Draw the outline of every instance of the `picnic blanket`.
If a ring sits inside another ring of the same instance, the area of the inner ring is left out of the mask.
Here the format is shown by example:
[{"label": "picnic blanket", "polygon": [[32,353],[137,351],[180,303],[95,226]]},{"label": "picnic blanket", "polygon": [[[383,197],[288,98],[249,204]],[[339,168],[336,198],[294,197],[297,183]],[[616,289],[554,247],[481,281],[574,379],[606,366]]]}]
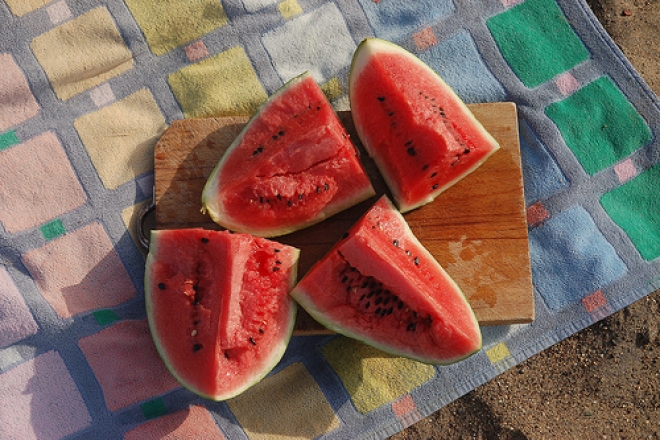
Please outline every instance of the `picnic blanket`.
[{"label": "picnic blanket", "polygon": [[[281,0],[0,0],[0,439],[289,438],[384,438],[412,424],[516,364],[660,287],[660,102],[613,43],[583,0]],[[277,368],[259,384],[228,402],[209,402],[183,389],[166,370],[153,347],[145,316],[143,284],[145,257],[135,237],[136,214],[153,198],[153,146],[172,120],[250,113],[287,80],[309,69],[338,110],[347,108],[348,73],[352,54],[361,40],[369,35],[387,39],[409,49],[436,70],[467,103],[513,101],[518,109],[536,318],[532,324],[483,327],[484,349],[468,359],[452,366],[437,367],[387,355],[348,339],[332,335],[295,337]]]}]

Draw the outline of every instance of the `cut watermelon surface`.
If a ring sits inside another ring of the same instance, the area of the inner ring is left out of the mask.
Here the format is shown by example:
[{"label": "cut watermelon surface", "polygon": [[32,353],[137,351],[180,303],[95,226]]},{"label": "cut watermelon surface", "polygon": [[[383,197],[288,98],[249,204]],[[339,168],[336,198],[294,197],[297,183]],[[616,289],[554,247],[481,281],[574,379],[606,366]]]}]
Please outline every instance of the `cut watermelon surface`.
[{"label": "cut watermelon surface", "polygon": [[199,229],[152,230],[145,275],[145,294],[147,315],[151,331],[157,350],[170,371],[183,386],[200,395],[213,400],[223,400],[237,395],[264,377],[281,359],[292,333],[297,307],[288,294],[297,279],[298,249],[249,235]]},{"label": "cut watermelon surface", "polygon": [[473,311],[460,289],[433,257],[416,238],[401,215],[384,195],[350,230],[321,261],[315,264],[291,292],[291,296],[317,321],[334,331],[359,340],[391,353],[435,364],[451,363],[469,356],[481,348],[481,332]]},{"label": "cut watermelon surface", "polygon": [[349,95],[352,115],[357,132],[365,148],[378,167],[392,193],[393,199],[403,213],[430,202],[439,194],[477,168],[500,147],[497,141],[483,128],[460,98],[452,90],[428,65],[406,50],[390,42],[376,38],[367,38],[358,47],[353,57],[349,80]]},{"label": "cut watermelon surface", "polygon": [[310,74],[306,72],[290,81],[268,99],[250,120],[227,150],[209,178],[202,195],[202,204],[213,220],[227,229],[267,237],[283,235],[316,223],[372,196],[375,192],[360,162],[357,151],[328,100]]}]

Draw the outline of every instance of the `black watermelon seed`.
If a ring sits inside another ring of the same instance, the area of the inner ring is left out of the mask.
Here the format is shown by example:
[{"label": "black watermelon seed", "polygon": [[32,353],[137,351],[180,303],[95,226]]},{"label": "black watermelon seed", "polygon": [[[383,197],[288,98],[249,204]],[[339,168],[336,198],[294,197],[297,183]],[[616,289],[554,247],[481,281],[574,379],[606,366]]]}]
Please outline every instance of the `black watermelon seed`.
[{"label": "black watermelon seed", "polygon": [[316,192],[320,194],[322,190],[321,187],[316,187]]},{"label": "black watermelon seed", "polygon": [[390,111],[388,114],[389,117],[390,115],[390,117],[394,115],[395,114],[394,111]]},{"label": "black watermelon seed", "polygon": [[330,187],[328,183],[324,183],[324,187],[326,191],[330,189]]},{"label": "black watermelon seed", "polygon": [[201,350],[202,346],[202,344],[197,343],[193,345],[193,352],[197,352],[197,351]]},{"label": "black watermelon seed", "polygon": [[464,153],[465,154],[469,154],[471,150],[469,148],[465,148]]},{"label": "black watermelon seed", "polygon": [[383,301],[383,300],[382,296],[378,296],[375,300],[375,304],[378,305],[382,303]]},{"label": "black watermelon seed", "polygon": [[280,130],[278,133],[279,136],[283,136],[284,135],[284,131]]},{"label": "black watermelon seed", "polygon": [[164,282],[163,284],[162,282],[158,284],[158,288],[161,290],[165,290],[167,287]]},{"label": "black watermelon seed", "polygon": [[347,282],[348,278],[348,276],[344,276],[341,281],[342,283],[342,284]]},{"label": "black watermelon seed", "polygon": [[278,267],[274,267],[272,268],[273,272],[276,272],[280,270],[280,268]]},{"label": "black watermelon seed", "polygon": [[438,188],[438,184],[434,184],[433,186],[432,184],[432,189],[434,190]]},{"label": "black watermelon seed", "polygon": [[397,304],[397,309],[399,309],[399,310],[403,308],[404,307],[404,303],[401,301],[400,300]]},{"label": "black watermelon seed", "polygon": [[203,237],[202,239],[201,237],[201,242],[206,244],[207,243],[209,242],[209,239],[205,237]]},{"label": "black watermelon seed", "polygon": [[370,303],[368,300],[367,303],[365,305],[365,309],[368,309],[370,307]]},{"label": "black watermelon seed", "polygon": [[426,171],[430,166],[429,164],[425,164],[422,168],[423,171]]},{"label": "black watermelon seed", "polygon": [[348,232],[345,232],[342,237],[342,239],[344,239],[348,238],[349,234]]},{"label": "black watermelon seed", "polygon": [[264,334],[265,332],[263,328],[259,328],[259,330],[258,330],[260,334]]},{"label": "black watermelon seed", "polygon": [[263,153],[263,147],[260,146],[256,148],[253,152],[253,156],[255,156],[261,153],[262,151]]},{"label": "black watermelon seed", "polygon": [[411,254],[410,250],[405,250],[405,254],[409,256],[411,255]]},{"label": "black watermelon seed", "polygon": [[408,331],[415,331],[416,329],[416,325],[418,325],[414,322],[413,322],[409,324],[408,325],[406,329]]},{"label": "black watermelon seed", "polygon": [[276,252],[280,252],[280,249],[276,248],[275,247],[274,252],[278,253]]},{"label": "black watermelon seed", "polygon": [[377,97],[378,101],[383,102],[385,101],[385,97],[383,96],[379,96]]},{"label": "black watermelon seed", "polygon": [[276,194],[276,198],[281,201],[282,199],[282,198],[281,194],[277,193],[279,194]]},{"label": "black watermelon seed", "polygon": [[303,195],[301,192],[298,196],[299,200],[302,200],[303,199]]},{"label": "black watermelon seed", "polygon": [[383,304],[384,306],[388,304],[389,303],[391,298],[390,297],[386,297],[383,301]]},{"label": "black watermelon seed", "polygon": [[273,135],[272,138],[273,140],[277,140],[278,138],[278,136],[277,135]]},{"label": "black watermelon seed", "polygon": [[407,153],[412,156],[415,156],[416,154],[416,149],[415,151],[414,147],[410,147],[407,149]]},{"label": "black watermelon seed", "polygon": [[369,283],[370,282],[366,281],[362,283],[361,287],[362,289],[366,288],[369,284]]},{"label": "black watermelon seed", "polygon": [[381,309],[379,306],[377,309],[376,307],[375,314],[380,314],[381,310]]},{"label": "black watermelon seed", "polygon": [[275,263],[276,264],[280,265],[281,264],[283,263],[279,260],[276,260]]},{"label": "black watermelon seed", "polygon": [[362,294],[359,300],[360,301],[364,300],[366,297],[366,295],[364,294]]},{"label": "black watermelon seed", "polygon": [[420,261],[418,257],[415,257],[414,260],[413,259],[415,265],[418,266],[420,265]]},{"label": "black watermelon seed", "polygon": [[404,145],[407,147],[412,146],[413,142],[412,140],[408,140]]},{"label": "black watermelon seed", "polygon": [[437,176],[437,172],[433,172],[430,176],[430,178],[433,178]]},{"label": "black watermelon seed", "polygon": [[253,337],[249,337],[249,340],[252,345],[256,346],[257,344]]},{"label": "black watermelon seed", "polygon": [[230,357],[229,353],[227,352],[229,351],[224,351],[224,355],[226,359],[229,359]]},{"label": "black watermelon seed", "polygon": [[291,207],[293,204],[294,203],[290,200],[287,200],[287,206]]}]

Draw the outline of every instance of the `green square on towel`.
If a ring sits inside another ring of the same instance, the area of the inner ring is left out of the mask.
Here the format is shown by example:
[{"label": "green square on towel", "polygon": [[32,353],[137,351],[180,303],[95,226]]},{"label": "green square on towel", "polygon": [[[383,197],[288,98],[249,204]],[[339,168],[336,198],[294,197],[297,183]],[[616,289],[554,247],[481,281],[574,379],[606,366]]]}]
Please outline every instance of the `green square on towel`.
[{"label": "green square on towel", "polygon": [[645,260],[652,260],[660,257],[660,202],[660,196],[658,192],[660,185],[660,163],[625,184],[601,196],[601,203],[607,213],[626,233]]},{"label": "green square on towel", "polygon": [[646,144],[652,139],[649,127],[632,105],[609,77],[602,77],[583,87],[568,98],[550,105],[546,109],[545,114],[555,122],[569,148],[575,155],[587,173],[592,175],[612,165]]},{"label": "green square on towel", "polygon": [[554,0],[526,0],[525,2],[487,20],[487,25],[497,45],[511,68],[527,87],[535,87],[559,74],[568,70],[588,59],[589,53],[569,24]]}]

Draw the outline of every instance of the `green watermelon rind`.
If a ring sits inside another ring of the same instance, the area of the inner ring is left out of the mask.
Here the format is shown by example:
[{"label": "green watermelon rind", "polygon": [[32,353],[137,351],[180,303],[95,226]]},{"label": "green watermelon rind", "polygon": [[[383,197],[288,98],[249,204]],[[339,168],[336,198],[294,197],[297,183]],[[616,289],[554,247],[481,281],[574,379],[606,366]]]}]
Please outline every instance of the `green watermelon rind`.
[{"label": "green watermelon rind", "polygon": [[208,213],[214,222],[230,230],[254,235],[262,237],[275,237],[285,235],[308,227],[318,223],[375,195],[373,186],[366,187],[364,191],[355,193],[352,198],[343,199],[343,203],[335,203],[321,210],[318,215],[305,222],[274,230],[270,228],[261,229],[249,227],[240,222],[236,222],[222,207],[217,197],[218,178],[223,167],[232,150],[241,144],[244,135],[250,127],[252,121],[258,118],[261,112],[293,85],[312,75],[308,70],[289,80],[269,97],[257,110],[251,117],[227,149],[209,177],[202,192],[202,213]]},{"label": "green watermelon rind", "polygon": [[384,159],[376,153],[363,129],[356,112],[352,112],[355,127],[359,137],[365,149],[377,166],[399,209],[403,213],[413,210],[431,202],[441,193],[449,188],[481,166],[490,156],[500,149],[499,143],[481,124],[462,100],[446,82],[427,64],[415,55],[401,47],[389,41],[375,37],[370,37],[364,39],[358,46],[353,56],[349,73],[349,101],[354,107],[355,82],[360,72],[372,54],[384,51],[396,53],[430,73],[453,99],[460,108],[463,114],[485,137],[489,139],[494,147],[483,159],[477,162],[463,174],[432,191],[427,197],[414,204],[406,204],[393,178],[385,172]]},{"label": "green watermelon rind", "polygon": [[[326,328],[334,332],[362,342],[390,354],[404,357],[428,364],[439,365],[449,365],[465,359],[480,351],[483,345],[481,331],[479,331],[479,342],[475,350],[459,357],[448,359],[433,359],[418,355],[378,341],[371,338],[367,335],[342,325],[319,310],[309,293],[298,283],[290,294],[296,301],[311,317]],[[409,240],[419,245],[420,256],[429,261],[434,261],[452,284],[456,293],[460,294],[470,314],[474,326],[479,328],[479,323],[469,302],[463,291],[447,273],[428,250],[418,240],[401,214],[387,197],[385,197],[394,214],[403,220],[404,230]],[[321,259],[317,264],[323,264]]]},{"label": "green watermelon rind", "polygon": [[[270,351],[270,355],[264,363],[262,370],[240,386],[227,393],[216,395],[205,394],[191,385],[180,376],[172,364],[168,361],[169,357],[158,336],[156,324],[153,320],[153,303],[150,294],[151,290],[150,269],[157,258],[158,252],[158,230],[152,230],[150,237],[150,249],[146,259],[144,279],[145,297],[145,306],[148,324],[153,342],[160,357],[171,375],[186,389],[199,396],[209,400],[218,401],[223,401],[239,395],[259,382],[271,372],[283,357],[292,336],[295,325],[298,305],[292,298],[289,303],[290,311],[286,329],[284,333],[285,337]],[[297,279],[297,264],[293,264],[288,285],[293,287]],[[300,253],[299,249],[295,248],[292,258],[297,261]]]}]

